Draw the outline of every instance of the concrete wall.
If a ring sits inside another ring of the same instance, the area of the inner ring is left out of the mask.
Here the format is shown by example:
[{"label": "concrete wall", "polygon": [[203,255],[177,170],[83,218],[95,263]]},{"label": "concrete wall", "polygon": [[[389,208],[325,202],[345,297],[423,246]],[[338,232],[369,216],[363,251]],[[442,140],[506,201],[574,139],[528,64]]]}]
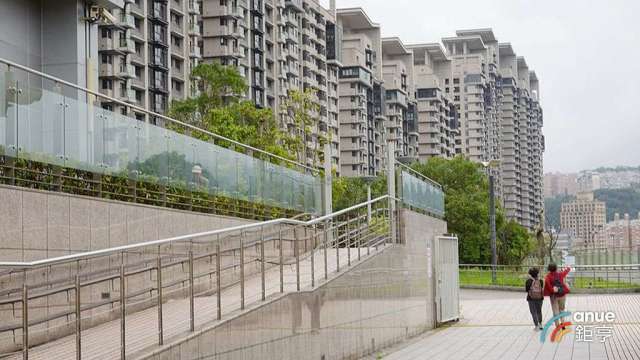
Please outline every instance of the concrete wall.
[{"label": "concrete wall", "polygon": [[446,222],[404,210],[402,214],[401,236],[403,244],[392,247],[372,258],[311,291],[288,294],[222,323],[199,331],[182,340],[172,343],[143,358],[155,360],[185,358],[234,359],[356,359],[435,327],[435,313],[432,272],[428,268],[429,262],[427,249],[435,235],[446,233]]},{"label": "concrete wall", "polygon": [[0,261],[30,261],[158,239],[250,223],[250,220],[205,214],[80,196],[0,185]]}]

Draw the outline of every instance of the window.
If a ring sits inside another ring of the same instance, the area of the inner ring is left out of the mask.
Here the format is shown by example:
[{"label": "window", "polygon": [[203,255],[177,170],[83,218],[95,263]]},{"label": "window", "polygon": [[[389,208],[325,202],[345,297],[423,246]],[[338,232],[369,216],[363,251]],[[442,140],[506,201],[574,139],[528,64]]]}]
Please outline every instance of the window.
[{"label": "window", "polygon": [[453,80],[453,84],[459,84],[459,78],[454,78]]},{"label": "window", "polygon": [[103,64],[112,64],[113,60],[111,55],[103,54],[102,55],[102,59],[101,59]]},{"label": "window", "polygon": [[224,18],[220,18],[220,25],[222,26],[226,26],[227,24],[227,20]]},{"label": "window", "polygon": [[112,89],[113,84],[111,79],[103,79],[102,82],[102,89]]},{"label": "window", "polygon": [[445,85],[449,85],[449,80],[447,77],[445,80]]},{"label": "window", "polygon": [[102,31],[102,38],[112,38],[112,34],[111,29],[107,29],[103,28]]}]

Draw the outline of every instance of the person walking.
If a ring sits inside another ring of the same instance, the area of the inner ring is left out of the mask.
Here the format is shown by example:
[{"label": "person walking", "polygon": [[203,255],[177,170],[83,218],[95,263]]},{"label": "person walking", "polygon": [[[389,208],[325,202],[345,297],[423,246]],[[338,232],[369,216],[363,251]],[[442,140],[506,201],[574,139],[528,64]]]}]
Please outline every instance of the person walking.
[{"label": "person walking", "polygon": [[[571,271],[571,267],[567,267],[563,270],[559,272],[556,263],[550,263],[548,266],[548,273],[545,277],[544,284],[544,296],[549,296],[552,310],[554,317],[565,310],[566,302],[566,297],[570,290],[565,281],[567,274]],[[565,320],[563,318],[555,320],[556,327],[560,325]]]},{"label": "person walking", "polygon": [[542,329],[542,306],[544,297],[543,288],[543,280],[538,278],[539,272],[538,268],[532,268],[528,270],[529,277],[525,283],[525,288],[527,293],[527,297],[526,299],[528,303],[530,312],[534,323],[534,329]]}]

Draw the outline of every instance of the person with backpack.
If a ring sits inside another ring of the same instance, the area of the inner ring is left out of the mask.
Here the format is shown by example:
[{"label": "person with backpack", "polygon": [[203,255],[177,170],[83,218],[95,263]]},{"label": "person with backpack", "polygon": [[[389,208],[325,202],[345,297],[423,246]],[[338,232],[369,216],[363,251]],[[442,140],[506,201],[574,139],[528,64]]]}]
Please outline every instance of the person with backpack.
[{"label": "person with backpack", "polygon": [[[559,272],[556,263],[550,263],[548,266],[548,273],[545,278],[544,285],[544,295],[549,297],[554,317],[555,316],[564,311],[566,303],[566,295],[571,291],[565,282],[566,275],[572,270],[569,266]],[[564,319],[559,319],[555,321],[556,326],[558,326],[562,323]]]},{"label": "person with backpack", "polygon": [[539,272],[538,268],[532,268],[528,270],[529,277],[525,283],[525,288],[527,293],[527,297],[526,299],[529,305],[529,309],[534,323],[535,329],[542,329],[542,306],[544,297],[543,288],[543,280],[538,278]]}]

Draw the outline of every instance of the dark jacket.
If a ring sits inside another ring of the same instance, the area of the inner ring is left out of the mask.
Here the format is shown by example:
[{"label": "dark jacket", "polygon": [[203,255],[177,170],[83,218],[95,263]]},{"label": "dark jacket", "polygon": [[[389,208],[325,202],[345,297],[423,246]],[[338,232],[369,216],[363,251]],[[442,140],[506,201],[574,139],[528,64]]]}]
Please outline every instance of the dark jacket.
[{"label": "dark jacket", "polygon": [[[533,278],[529,277],[529,279],[527,279],[525,285],[525,289],[527,293],[527,301],[532,301],[532,300],[529,294],[529,291],[531,287],[534,280]],[[544,284],[542,279],[535,279],[540,282],[541,288],[544,292]],[[540,299],[538,300],[543,300],[541,299]]]}]

